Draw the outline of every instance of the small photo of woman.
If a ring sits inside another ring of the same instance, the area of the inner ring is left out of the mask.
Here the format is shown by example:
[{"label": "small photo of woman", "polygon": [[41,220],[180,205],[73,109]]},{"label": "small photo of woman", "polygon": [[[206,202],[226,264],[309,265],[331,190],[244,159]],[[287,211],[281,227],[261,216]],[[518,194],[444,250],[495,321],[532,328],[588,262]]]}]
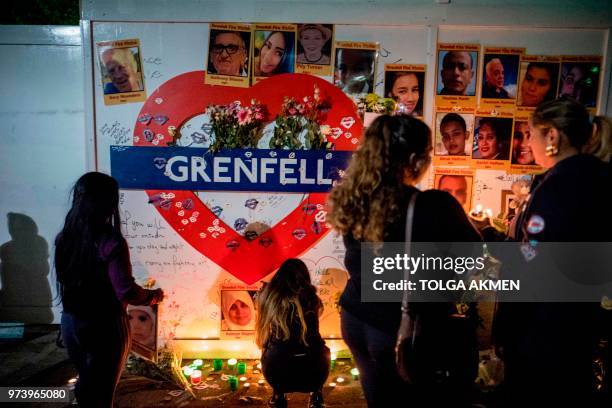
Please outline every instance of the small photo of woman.
[{"label": "small photo of woman", "polygon": [[521,65],[521,74],[519,98],[516,106],[535,107],[544,101],[554,100],[556,95],[559,72],[559,63],[537,62],[523,62]]},{"label": "small photo of woman", "polygon": [[221,308],[222,312],[221,331],[250,331],[255,329],[255,311],[253,299],[253,294],[256,293],[245,290],[221,290]]},{"label": "small photo of woman", "polygon": [[137,306],[129,305],[127,310],[131,331],[133,341],[150,349],[155,349],[156,343],[156,313],[151,306]]},{"label": "small photo of woman", "polygon": [[515,121],[514,132],[512,147],[512,156],[511,163],[519,165],[535,165],[535,159],[531,148],[529,144],[530,134],[530,130],[527,121]]},{"label": "small photo of woman", "polygon": [[333,36],[333,25],[329,24],[324,25],[320,24],[298,24],[297,64],[325,65],[331,65],[331,50],[332,44],[331,40]]},{"label": "small photo of woman", "polygon": [[285,73],[294,73],[295,51],[294,47],[295,43],[295,32],[281,31],[255,31],[255,37],[253,67],[253,77],[267,77]]},{"label": "small photo of woman", "polygon": [[423,103],[424,81],[425,72],[399,71],[385,71],[385,95],[395,100],[398,104],[397,110],[405,114],[416,116],[423,116]]},{"label": "small photo of woman", "polygon": [[474,149],[472,153],[472,158],[476,159],[493,160],[509,160],[509,148],[512,131],[512,127],[513,119],[509,118],[476,117],[476,126],[474,142]]},{"label": "small photo of woman", "polygon": [[600,67],[599,63],[578,63],[570,62],[562,64],[559,92],[559,96],[570,96],[588,108],[592,108],[596,107],[599,82]]}]

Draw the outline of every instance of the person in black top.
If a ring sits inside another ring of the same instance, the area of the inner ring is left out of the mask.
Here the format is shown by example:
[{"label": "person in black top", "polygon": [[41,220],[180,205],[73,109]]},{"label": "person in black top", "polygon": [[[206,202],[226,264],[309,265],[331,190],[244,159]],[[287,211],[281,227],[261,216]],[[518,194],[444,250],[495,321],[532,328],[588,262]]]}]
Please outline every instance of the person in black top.
[{"label": "person in black top", "polygon": [[[384,116],[376,119],[367,130],[358,149],[355,153],[343,179],[330,193],[330,211],[328,219],[337,231],[343,234],[346,251],[345,262],[350,278],[340,300],[342,334],[354,357],[360,373],[360,379],[369,407],[414,406],[433,406],[432,401],[445,395],[433,392],[422,401],[419,396],[423,390],[404,384],[396,371],[394,349],[401,316],[400,303],[361,303],[361,242],[403,242],[405,237],[406,209],[411,196],[419,191],[413,186],[422,178],[430,163],[432,147],[430,130],[425,123],[408,115]],[[448,192],[429,190],[419,194],[415,207],[412,242],[478,242],[482,239],[469,221],[460,204]],[[467,356],[471,367],[465,370],[472,383],[476,373],[472,370],[477,364],[475,328],[474,337],[465,341],[473,341],[473,348],[464,351],[459,346],[456,352]],[[445,303],[415,305],[429,309],[429,319],[444,318],[451,312]],[[460,399],[455,393],[447,398]]]},{"label": "person in black top", "polygon": [[[515,239],[533,248],[535,257],[521,264],[522,274],[529,276],[538,276],[538,242],[612,242],[612,220],[607,214],[612,206],[612,200],[609,164],[603,162],[594,156],[580,153],[591,136],[593,131],[587,110],[572,98],[562,98],[540,104],[534,112],[530,122],[530,144],[536,163],[549,170],[534,179],[529,198],[521,210],[516,224]],[[523,406],[588,407],[597,406],[593,393],[593,354],[601,328],[601,313],[598,303],[498,303],[492,332],[496,349],[505,362],[505,399],[509,407]]]},{"label": "person in black top", "polygon": [[316,293],[316,288],[312,285],[309,272],[304,262],[298,259],[288,259],[283,263],[270,282],[265,285],[257,297],[258,314],[256,324],[256,343],[263,350],[261,360],[263,374],[275,392],[268,404],[271,407],[287,407],[287,402],[284,393],[291,392],[311,392],[309,408],[323,408],[322,387],[329,373],[330,361],[330,352],[319,332],[319,316],[323,310],[323,305]]},{"label": "person in black top", "polygon": [[161,302],[164,297],[162,289],[151,290],[145,289],[137,285],[132,274],[128,245],[121,233],[119,211],[119,188],[116,180],[109,176],[98,172],[89,172],[79,178],[74,187],[72,206],[66,217],[63,228],[56,238],[55,258],[58,286],[63,308],[61,322],[61,333],[69,355],[79,374],[79,378],[75,388],[75,394],[80,407],[112,407],[115,390],[128,354],[132,340],[128,316],[126,312],[127,305],[152,305]]}]

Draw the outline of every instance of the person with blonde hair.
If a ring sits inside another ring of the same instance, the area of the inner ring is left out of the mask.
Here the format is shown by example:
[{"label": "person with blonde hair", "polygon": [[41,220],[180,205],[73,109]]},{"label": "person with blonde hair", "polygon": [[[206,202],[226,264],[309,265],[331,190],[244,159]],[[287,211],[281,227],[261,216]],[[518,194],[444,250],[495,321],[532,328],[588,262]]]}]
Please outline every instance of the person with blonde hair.
[{"label": "person with blonde hair", "polygon": [[129,48],[112,48],[104,51],[100,56],[110,82],[105,83],[104,90],[104,95],[119,93],[142,91],[143,87],[135,56]]},{"label": "person with blonde hair", "polygon": [[[476,321],[471,319],[470,332],[465,338],[453,338],[456,371],[450,372],[430,361],[424,369],[429,380],[411,385],[404,383],[396,370],[394,349],[401,318],[401,303],[362,302],[361,269],[362,250],[364,257],[373,257],[372,249],[362,249],[362,243],[403,242],[405,235],[408,203],[416,196],[412,230],[412,242],[480,242],[481,238],[470,222],[458,201],[447,192],[436,190],[420,191],[414,186],[421,180],[430,164],[432,147],[431,131],[425,123],[409,115],[379,116],[368,128],[358,149],[354,154],[344,177],[330,193],[328,220],[343,237],[346,249],[345,262],[350,278],[340,298],[342,335],[356,362],[368,407],[391,407],[404,400],[419,406],[459,406],[467,400],[477,372],[478,356],[476,341]],[[411,311],[422,317],[423,336],[420,341],[438,355],[448,334],[444,328],[455,306],[445,302],[411,304]],[[433,379],[437,372],[445,372],[444,385],[440,386]],[[476,311],[471,306],[469,316],[476,317]]]},{"label": "person with blonde hair", "polygon": [[330,352],[319,332],[319,317],[323,309],[323,304],[311,282],[309,272],[304,262],[298,259],[288,259],[283,263],[270,282],[263,287],[257,298],[258,314],[256,324],[256,343],[262,350],[261,360],[263,373],[274,393],[267,406],[287,408],[287,401],[284,394],[288,392],[311,392],[309,408],[320,408],[324,406],[323,402],[322,387],[329,373],[330,359]]},{"label": "person with blonde hair", "polygon": [[582,149],[582,153],[585,153],[593,155],[603,161],[609,163],[612,158],[612,122],[607,117],[601,116],[594,116],[592,123],[593,128],[591,136],[584,147]]}]

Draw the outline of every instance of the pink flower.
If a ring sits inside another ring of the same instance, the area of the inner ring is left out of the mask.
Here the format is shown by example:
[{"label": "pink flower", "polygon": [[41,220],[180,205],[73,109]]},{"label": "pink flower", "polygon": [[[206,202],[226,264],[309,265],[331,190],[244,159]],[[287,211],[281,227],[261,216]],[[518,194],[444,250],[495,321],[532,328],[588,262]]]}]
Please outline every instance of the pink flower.
[{"label": "pink flower", "polygon": [[262,120],[264,119],[264,115],[262,113],[258,112],[256,112],[254,116],[255,120]]},{"label": "pink flower", "polygon": [[289,115],[293,116],[297,114],[298,112],[296,108],[294,107],[290,107],[288,110]]},{"label": "pink flower", "polygon": [[250,123],[251,119],[248,110],[244,109],[242,110],[240,110],[237,115],[238,121],[239,124],[242,125]]}]

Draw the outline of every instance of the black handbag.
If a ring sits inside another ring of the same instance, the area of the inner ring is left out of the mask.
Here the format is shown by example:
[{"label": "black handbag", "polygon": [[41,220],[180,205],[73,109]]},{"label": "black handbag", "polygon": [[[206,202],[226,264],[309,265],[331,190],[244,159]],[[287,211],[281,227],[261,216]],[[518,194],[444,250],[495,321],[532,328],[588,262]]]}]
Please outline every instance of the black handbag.
[{"label": "black handbag", "polygon": [[[421,383],[451,385],[466,385],[471,383],[475,380],[478,369],[478,354],[476,332],[478,318],[474,308],[447,314],[448,315],[425,316],[425,320],[422,314],[411,309],[409,291],[404,289],[401,309],[402,315],[395,348],[396,365],[398,373],[403,380],[410,384]],[[411,257],[411,245],[415,202],[418,192],[414,192],[409,202],[407,212],[405,238],[405,252],[407,256]],[[404,270],[404,280],[410,279],[409,270]]]}]

